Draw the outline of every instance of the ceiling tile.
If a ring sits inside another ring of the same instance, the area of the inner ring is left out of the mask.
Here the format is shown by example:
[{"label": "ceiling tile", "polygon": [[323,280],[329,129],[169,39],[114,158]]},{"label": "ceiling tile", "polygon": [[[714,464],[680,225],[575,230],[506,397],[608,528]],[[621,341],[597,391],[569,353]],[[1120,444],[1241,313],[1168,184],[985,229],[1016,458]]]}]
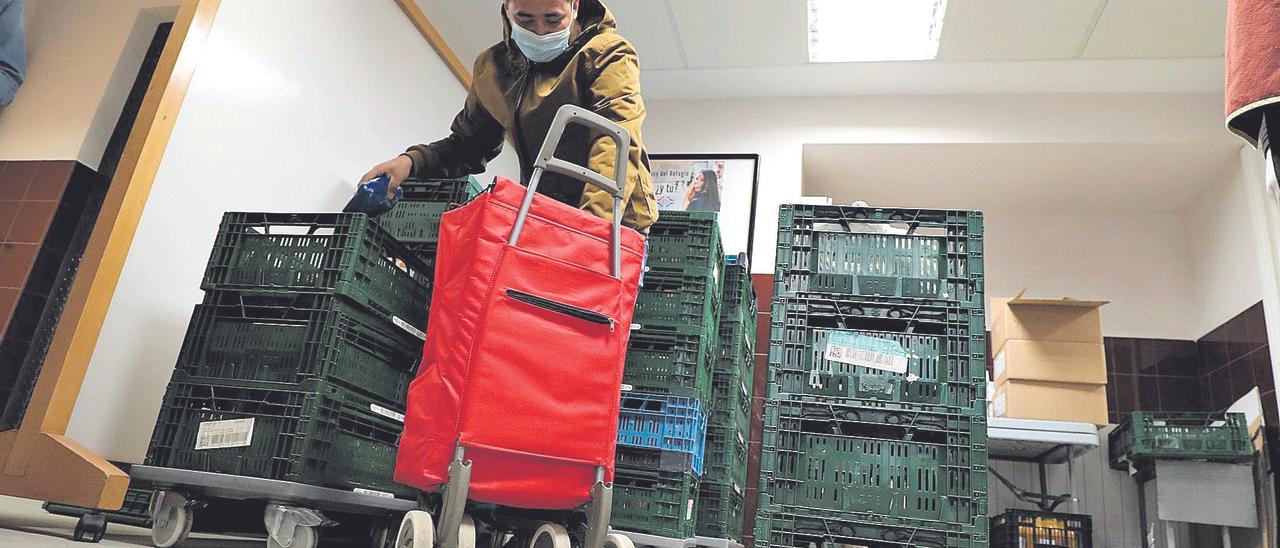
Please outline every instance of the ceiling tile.
[{"label": "ceiling tile", "polygon": [[671,5],[690,68],[713,68],[791,66],[807,64],[807,0],[752,0],[748,2],[727,0],[671,0]]},{"label": "ceiling tile", "polygon": [[1108,0],[1107,5],[1084,52],[1084,58],[1095,59],[1197,57],[1221,57],[1224,53],[1227,2],[1223,0],[1162,0],[1158,2],[1147,0]]},{"label": "ceiling tile", "polygon": [[1020,60],[1045,60],[1072,59],[1078,56],[1081,45],[1085,42],[1104,0],[1040,0],[1033,2],[1022,0],[949,0],[943,27],[939,57],[941,61]]},{"label": "ceiling tile", "polygon": [[619,33],[632,42],[639,54],[642,69],[649,70],[676,69],[685,68],[684,60],[681,53],[681,44],[667,6],[667,2],[663,0],[614,0],[605,4],[613,11],[618,23]]}]

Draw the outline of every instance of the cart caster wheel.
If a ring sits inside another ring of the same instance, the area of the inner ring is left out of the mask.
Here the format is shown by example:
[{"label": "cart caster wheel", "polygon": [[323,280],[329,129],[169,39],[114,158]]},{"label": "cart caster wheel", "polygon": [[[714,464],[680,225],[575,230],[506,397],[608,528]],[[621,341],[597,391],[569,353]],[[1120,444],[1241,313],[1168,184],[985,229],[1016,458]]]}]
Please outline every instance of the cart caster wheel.
[{"label": "cart caster wheel", "polygon": [[458,548],[476,548],[477,542],[476,526],[472,517],[464,514],[462,521],[459,527],[458,540]]},{"label": "cart caster wheel", "polygon": [[401,523],[395,546],[399,548],[433,548],[435,540],[434,535],[435,526],[431,515],[424,511],[417,510],[406,513]]},{"label": "cart caster wheel", "polygon": [[73,540],[80,542],[97,543],[101,541],[104,535],[107,524],[107,519],[105,515],[99,514],[84,514],[79,519],[75,527],[73,534]]},{"label": "cart caster wheel", "polygon": [[190,533],[193,521],[193,512],[187,499],[176,492],[169,491],[164,493],[152,517],[153,521],[151,532],[153,543],[157,548],[168,548],[180,544]]},{"label": "cart caster wheel", "polygon": [[534,532],[528,545],[528,548],[571,548],[571,541],[567,531],[563,526],[553,523],[544,523]]},{"label": "cart caster wheel", "polygon": [[292,539],[287,544],[279,540],[272,536],[268,536],[267,543],[267,548],[315,548],[318,544],[318,535],[316,527],[306,526],[295,526]]},{"label": "cart caster wheel", "polygon": [[604,548],[635,548],[635,545],[629,537],[620,533],[611,533],[606,536]]}]

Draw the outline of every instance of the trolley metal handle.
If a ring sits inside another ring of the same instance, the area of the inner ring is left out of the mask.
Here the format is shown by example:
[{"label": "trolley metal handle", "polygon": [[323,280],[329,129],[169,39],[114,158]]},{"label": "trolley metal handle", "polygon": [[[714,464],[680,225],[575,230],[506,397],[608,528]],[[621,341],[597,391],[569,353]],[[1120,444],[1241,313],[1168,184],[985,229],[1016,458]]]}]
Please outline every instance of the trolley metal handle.
[{"label": "trolley metal handle", "polygon": [[[621,239],[622,195],[625,184],[630,142],[630,136],[626,129],[599,115],[574,105],[565,105],[559,109],[536,159],[532,176],[508,241],[509,246],[517,244],[537,187],[544,172],[551,171],[597,187],[609,193],[613,198],[613,215],[610,256],[612,277],[621,277],[620,243]],[[614,141],[617,151],[614,180],[609,179],[585,167],[553,157],[566,128],[573,122],[599,131]]]}]

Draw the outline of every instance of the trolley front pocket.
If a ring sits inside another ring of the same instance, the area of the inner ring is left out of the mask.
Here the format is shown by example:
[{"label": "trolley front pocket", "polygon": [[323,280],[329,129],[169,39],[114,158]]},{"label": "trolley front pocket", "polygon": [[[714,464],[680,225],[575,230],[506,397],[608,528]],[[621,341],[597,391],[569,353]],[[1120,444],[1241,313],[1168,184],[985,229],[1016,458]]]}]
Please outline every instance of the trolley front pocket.
[{"label": "trolley front pocket", "polygon": [[507,289],[506,294],[514,300],[547,310],[593,323],[614,326],[614,320],[605,314],[574,306],[513,289]]}]

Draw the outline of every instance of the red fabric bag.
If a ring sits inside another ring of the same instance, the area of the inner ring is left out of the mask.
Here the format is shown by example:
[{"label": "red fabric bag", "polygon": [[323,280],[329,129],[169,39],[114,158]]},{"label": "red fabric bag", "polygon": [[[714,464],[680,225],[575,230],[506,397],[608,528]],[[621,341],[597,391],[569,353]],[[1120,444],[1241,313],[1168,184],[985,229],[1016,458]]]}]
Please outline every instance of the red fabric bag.
[{"label": "red fabric bag", "polygon": [[536,193],[517,245],[508,244],[526,189],[499,177],[494,188],[462,207],[444,214],[441,224],[435,284],[422,365],[411,387],[396,468],[396,481],[427,491],[439,491],[448,478],[448,466],[459,443],[472,463],[469,500],[523,508],[568,509],[589,502],[597,466],[606,468],[606,482],[612,479],[623,365],[641,269],[644,237],[630,228],[621,228],[620,278],[610,275],[612,223]]}]

